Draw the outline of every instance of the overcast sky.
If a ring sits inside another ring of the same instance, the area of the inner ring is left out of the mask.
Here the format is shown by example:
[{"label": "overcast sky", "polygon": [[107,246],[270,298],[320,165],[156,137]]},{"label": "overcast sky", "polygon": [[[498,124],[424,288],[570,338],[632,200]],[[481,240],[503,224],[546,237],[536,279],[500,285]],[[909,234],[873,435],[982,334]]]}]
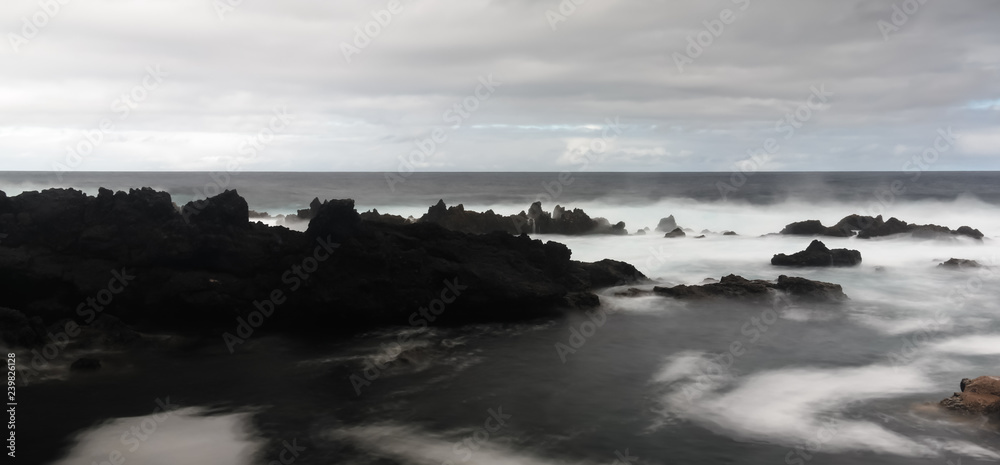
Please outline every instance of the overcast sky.
[{"label": "overcast sky", "polygon": [[[581,2],[546,0],[281,1],[247,0],[5,0],[0,16],[0,170],[14,170],[397,171],[405,158],[424,171],[731,171],[773,137],[772,154],[757,159],[762,170],[912,170],[914,157],[930,170],[1000,168],[1000,2],[927,0],[890,1],[638,0],[592,0]],[[938,130],[951,127],[957,141],[938,140]],[[426,155],[412,153],[437,130],[438,142],[423,144]]]}]

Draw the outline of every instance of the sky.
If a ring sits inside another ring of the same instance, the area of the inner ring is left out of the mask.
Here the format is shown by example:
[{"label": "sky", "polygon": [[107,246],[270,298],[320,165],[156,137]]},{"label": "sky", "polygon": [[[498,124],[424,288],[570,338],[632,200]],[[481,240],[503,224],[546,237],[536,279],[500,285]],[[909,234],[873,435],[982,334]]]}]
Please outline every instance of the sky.
[{"label": "sky", "polygon": [[5,0],[0,19],[0,170],[65,171],[366,171],[406,174],[415,171],[642,171],[1000,170],[1000,2],[989,0],[842,0],[838,1],[692,0],[293,0]]}]

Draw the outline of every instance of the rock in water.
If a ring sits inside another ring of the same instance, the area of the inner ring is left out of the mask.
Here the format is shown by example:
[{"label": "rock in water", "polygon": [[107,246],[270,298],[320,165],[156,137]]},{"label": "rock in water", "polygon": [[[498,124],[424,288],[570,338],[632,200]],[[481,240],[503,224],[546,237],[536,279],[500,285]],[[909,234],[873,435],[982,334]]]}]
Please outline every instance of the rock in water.
[{"label": "rock in water", "polygon": [[983,266],[975,260],[963,259],[952,258],[938,265],[938,267],[953,269],[980,268]]},{"label": "rock in water", "polygon": [[666,238],[670,238],[685,237],[686,233],[680,228],[675,228],[664,236]]},{"label": "rock in water", "polygon": [[963,379],[960,384],[961,392],[954,393],[952,397],[943,400],[939,403],[946,409],[966,415],[987,415],[994,423],[1000,421],[1000,377],[992,376],[982,376],[974,379]]},{"label": "rock in water", "polygon": [[665,232],[670,232],[678,228],[678,226],[673,215],[661,219],[656,227],[656,231]]},{"label": "rock in water", "polygon": [[[757,303],[765,303],[770,301],[775,291],[780,291],[793,298],[804,301],[817,302],[840,302],[848,300],[840,285],[797,277],[779,276],[776,282],[761,280],[749,280],[737,275],[729,275],[721,278],[720,282],[697,285],[680,285],[672,287],[654,287],[653,293],[681,299],[707,299],[716,298],[737,299]],[[635,291],[632,295],[638,295]]]},{"label": "rock in water", "polygon": [[786,226],[780,233],[786,235],[825,235],[828,228],[827,228],[818,220],[807,220],[800,222],[792,223]]},{"label": "rock in water", "polygon": [[808,266],[827,267],[834,266],[838,267],[859,265],[862,261],[861,253],[857,250],[841,249],[828,249],[825,244],[818,240],[814,240],[805,250],[792,255],[778,254],[772,258],[771,264],[775,266],[780,266],[803,267]]},{"label": "rock in water", "polygon": [[863,239],[909,233],[915,237],[937,239],[958,236],[965,236],[978,240],[984,237],[983,233],[968,226],[962,226],[952,231],[948,227],[930,224],[925,225],[911,224],[896,218],[884,220],[881,215],[874,217],[854,214],[843,218],[835,226],[827,227],[817,220],[810,220],[788,224],[779,234],[842,237],[853,237],[857,231],[857,237]]}]

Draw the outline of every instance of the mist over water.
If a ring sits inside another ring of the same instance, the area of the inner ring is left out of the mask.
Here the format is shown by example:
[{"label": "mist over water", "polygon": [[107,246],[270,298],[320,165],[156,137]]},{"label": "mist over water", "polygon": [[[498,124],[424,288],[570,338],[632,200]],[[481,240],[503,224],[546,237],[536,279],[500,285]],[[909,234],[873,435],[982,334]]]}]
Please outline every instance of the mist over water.
[{"label": "mist over water", "polygon": [[[615,297],[615,288],[601,291],[603,322],[573,352],[560,354],[555,345],[568,343],[594,316],[575,314],[516,325],[482,325],[415,332],[406,324],[346,340],[313,345],[276,338],[262,338],[236,359],[215,348],[182,360],[151,358],[122,369],[142,378],[165,368],[185,373],[186,381],[154,383],[194,408],[174,418],[180,424],[157,433],[160,440],[183,446],[198,428],[230,432],[219,437],[229,451],[214,464],[273,461],[281,440],[297,437],[310,447],[296,463],[448,463],[611,464],[626,450],[641,463],[738,463],[895,464],[1000,462],[1000,436],[971,419],[962,422],[935,410],[934,404],[958,390],[960,379],[996,374],[1000,340],[1000,173],[925,173],[889,202],[873,194],[896,178],[911,179],[899,173],[761,173],[748,179],[746,187],[722,200],[714,183],[727,180],[727,174],[702,173],[651,175],[581,173],[556,196],[541,186],[558,178],[556,173],[459,174],[416,173],[391,193],[380,173],[331,174],[245,173],[232,176],[231,183],[255,210],[278,214],[306,207],[312,198],[356,198],[358,209],[418,217],[440,198],[471,210],[516,214],[542,195],[546,211],[558,204],[626,224],[629,231],[656,226],[660,218],[673,215],[688,237],[667,240],[661,232],[630,236],[531,236],[567,244],[576,260],[618,259],[634,265],[659,285],[697,284],[731,274],[770,281],[783,274],[841,284],[850,301],[843,305],[747,306],[734,302],[682,302],[664,297]],[[770,266],[772,254],[802,251],[813,238],[772,235],[791,222],[817,218],[828,226],[853,213],[880,214],[913,223],[977,227],[987,238],[930,240],[902,236],[876,239],[820,238],[831,248],[859,249],[864,259],[859,267],[786,269]],[[120,188],[148,185],[169,190],[179,204],[210,179],[206,173],[156,175],[71,173],[66,181],[93,194],[99,185]],[[67,436],[64,460],[89,460],[108,447],[114,428],[145,413],[107,415],[97,427],[83,422]],[[359,395],[347,379],[369,361],[386,356],[382,344],[412,333],[405,355],[392,358],[388,369]],[[106,395],[139,396],[127,375],[114,387],[52,380],[48,391],[112,389]],[[49,185],[44,177],[2,175],[0,183],[8,195]],[[936,265],[952,257],[978,260],[988,268],[949,271]],[[484,423],[498,407],[511,416],[502,427],[482,434]],[[209,388],[213,380],[239,378],[239,388]],[[225,414],[207,415],[196,409],[221,407]]]}]

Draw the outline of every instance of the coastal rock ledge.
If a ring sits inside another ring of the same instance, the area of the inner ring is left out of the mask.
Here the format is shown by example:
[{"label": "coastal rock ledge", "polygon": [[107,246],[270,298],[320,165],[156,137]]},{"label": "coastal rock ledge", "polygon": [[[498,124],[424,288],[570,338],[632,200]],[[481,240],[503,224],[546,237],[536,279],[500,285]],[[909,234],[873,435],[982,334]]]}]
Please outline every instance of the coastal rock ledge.
[{"label": "coastal rock ledge", "polygon": [[51,189],[9,197],[0,191],[0,278],[7,286],[0,302],[14,320],[48,325],[67,318],[92,328],[100,316],[113,315],[128,324],[147,328],[214,333],[233,327],[238,322],[267,315],[266,329],[291,332],[352,333],[373,326],[524,320],[600,304],[594,289],[644,281],[645,277],[630,264],[611,260],[588,263],[571,260],[571,250],[564,245],[501,232],[480,235],[455,232],[433,223],[393,224],[363,221],[351,199],[315,202],[307,231],[299,232],[249,221],[248,203],[233,190],[178,208],[168,193],[146,188],[116,193],[102,187],[95,198],[75,189]]}]

